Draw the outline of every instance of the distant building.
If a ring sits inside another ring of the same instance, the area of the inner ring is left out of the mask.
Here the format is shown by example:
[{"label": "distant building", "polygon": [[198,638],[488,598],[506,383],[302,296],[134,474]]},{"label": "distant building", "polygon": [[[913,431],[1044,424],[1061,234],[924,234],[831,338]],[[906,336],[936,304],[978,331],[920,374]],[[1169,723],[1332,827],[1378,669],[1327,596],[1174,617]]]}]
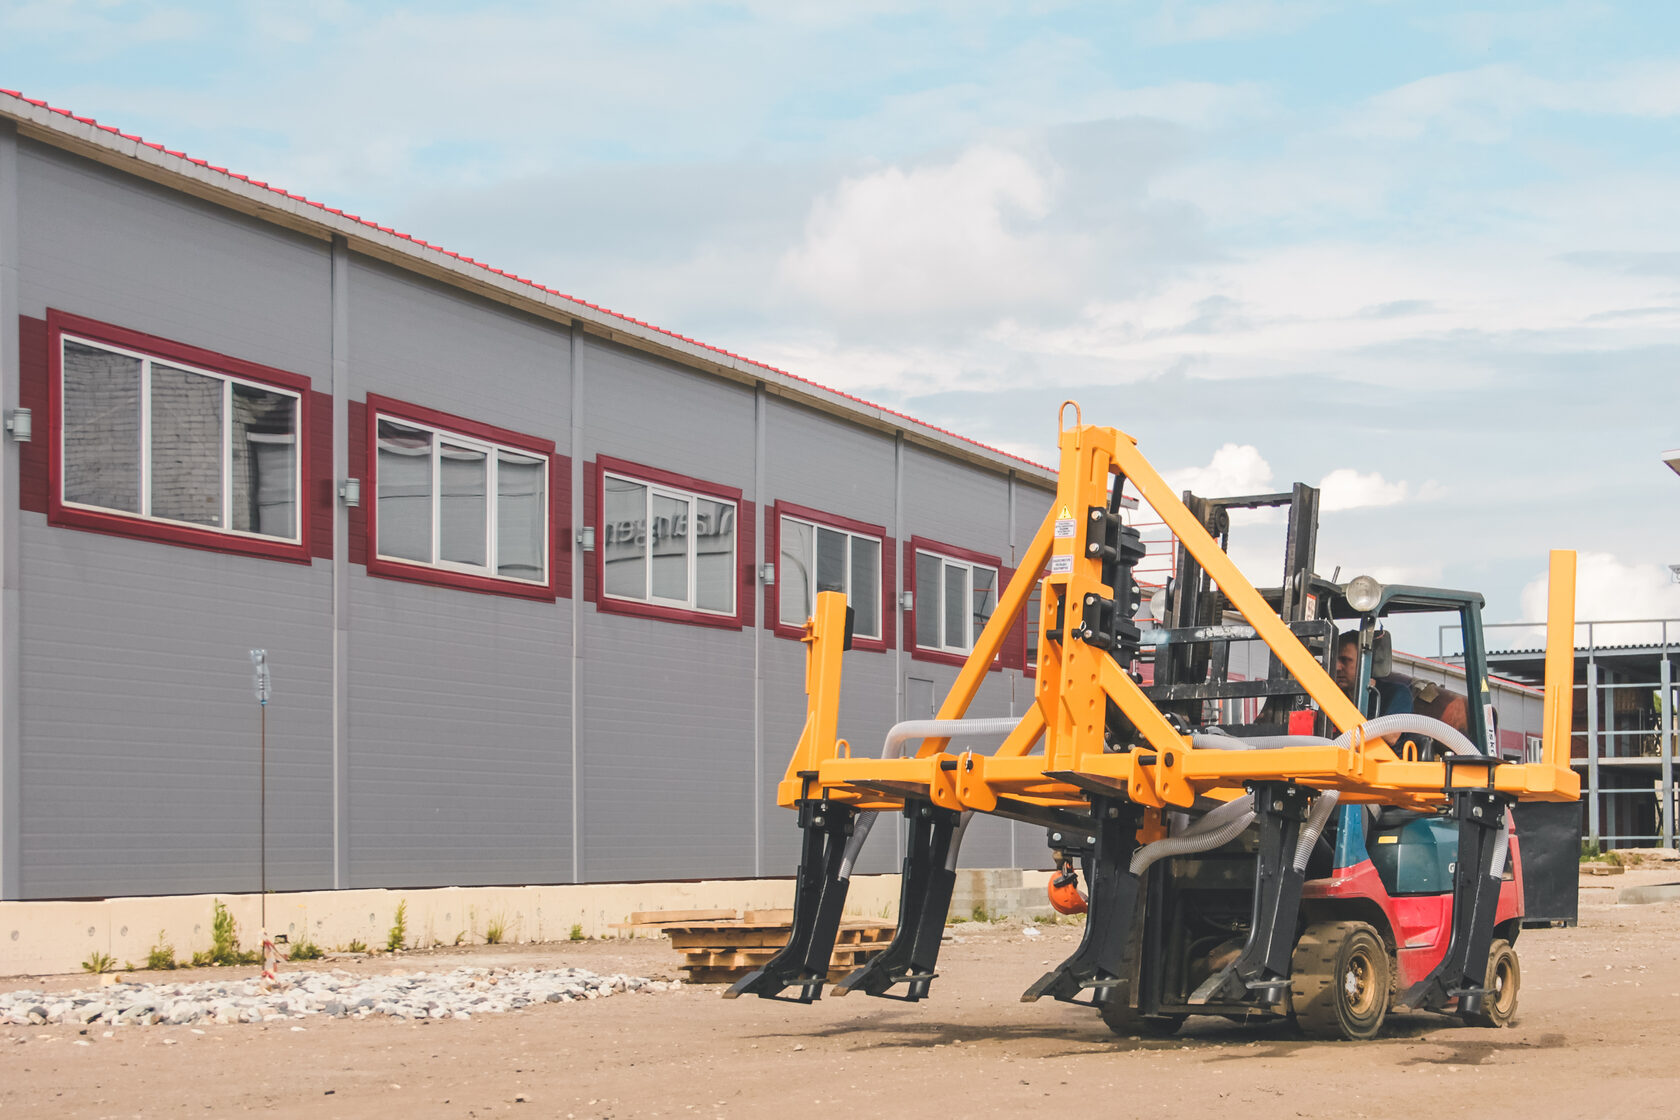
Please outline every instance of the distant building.
[{"label": "distant building", "polygon": [[[875,751],[893,721],[931,714],[1052,501],[1052,471],[821,386],[540,287],[427,244],[11,94],[0,98],[0,401],[29,411],[31,438],[15,423],[0,463],[0,899],[254,890],[258,882],[258,717],[247,651],[267,649],[275,694],[267,713],[268,885],[278,890],[790,875],[798,831],[772,799],[804,717],[802,624],[816,589],[846,589],[858,611],[841,730],[859,752]],[[1043,862],[1042,833],[988,818],[971,830],[963,860],[980,867]],[[1025,632],[1017,631],[972,708],[981,717],[1024,711]],[[867,871],[897,869],[890,830],[865,855]]]}]

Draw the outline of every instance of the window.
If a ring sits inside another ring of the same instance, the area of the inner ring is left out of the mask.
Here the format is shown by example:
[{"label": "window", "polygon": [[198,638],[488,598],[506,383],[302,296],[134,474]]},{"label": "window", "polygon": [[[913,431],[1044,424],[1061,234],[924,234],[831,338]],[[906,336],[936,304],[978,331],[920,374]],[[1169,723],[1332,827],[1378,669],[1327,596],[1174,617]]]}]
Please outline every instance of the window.
[{"label": "window", "polygon": [[56,484],[49,510],[55,522],[224,550],[307,560],[302,494],[306,493],[302,444],[305,379],[167,341],[53,312],[49,314],[55,374],[50,388],[56,429],[50,452]]},{"label": "window", "polygon": [[738,501],[606,470],[602,472],[601,553],[603,597],[670,609],[736,618]]},{"label": "window", "polygon": [[1540,736],[1532,735],[1526,735],[1525,742],[1524,762],[1532,764],[1537,764],[1543,762],[1543,741]]},{"label": "window", "polygon": [[882,641],[882,537],[835,527],[801,517],[782,515],[779,520],[779,553],[777,565],[778,617],[782,625],[801,628],[814,611],[816,592],[843,591],[854,612],[853,637]]},{"label": "window", "polygon": [[1035,676],[1039,654],[1040,624],[1043,582],[1042,577],[1034,585],[1025,604],[1024,615],[1024,635],[1025,645],[1024,672]]},{"label": "window", "polygon": [[998,567],[956,559],[917,549],[915,556],[915,642],[921,648],[955,654],[968,654],[992,614],[997,602]]},{"label": "window", "polygon": [[[411,574],[417,569],[545,589],[549,587],[550,446],[493,429],[371,399],[374,431],[374,555],[382,574]],[[477,589],[494,589],[495,584],[467,583]]]}]

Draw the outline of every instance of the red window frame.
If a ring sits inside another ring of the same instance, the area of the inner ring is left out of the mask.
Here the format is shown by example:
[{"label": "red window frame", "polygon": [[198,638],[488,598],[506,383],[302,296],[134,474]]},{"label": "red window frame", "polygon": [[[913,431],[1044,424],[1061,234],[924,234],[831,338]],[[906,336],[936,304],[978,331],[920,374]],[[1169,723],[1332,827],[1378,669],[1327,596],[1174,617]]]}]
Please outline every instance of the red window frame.
[{"label": "red window frame", "polygon": [[[318,432],[326,433],[331,398],[312,391],[309,377],[51,308],[46,319],[47,369],[47,518],[50,525],[217,552],[309,564],[320,529],[316,525],[317,504],[322,500],[315,485],[319,471]],[[299,538],[296,542],[236,534],[230,531],[151,519],[134,514],[69,505],[63,501],[63,336],[67,334],[144,353],[152,357],[195,367],[283,390],[298,395],[297,453],[300,473],[297,500]],[[322,543],[330,551],[330,532]]]},{"label": "red window frame", "polygon": [[[754,582],[752,567],[755,510],[753,502],[745,501],[739,489],[601,454],[589,466],[589,491],[592,501],[588,522],[595,531],[597,544],[589,564],[590,582],[585,595],[602,612],[713,628],[739,630],[751,625]],[[725,615],[609,596],[605,591],[604,476],[609,472],[636,480],[734,504],[736,508],[736,579],[734,615]]]},{"label": "red window frame", "polygon": [[[959,666],[966,663],[968,655],[921,647],[917,642],[916,627],[917,614],[922,608],[919,595],[915,594],[916,553],[920,551],[938,555],[948,559],[991,567],[999,574],[995,594],[1001,599],[1002,591],[1007,585],[1004,580],[1005,567],[999,557],[913,535],[904,545],[904,570],[906,578],[906,589],[912,591],[912,607],[906,611],[903,623],[904,647],[913,660]],[[1005,651],[1009,643],[1006,637],[988,669],[993,672],[1002,671]]]},{"label": "red window frame", "polygon": [[780,570],[780,525],[784,515],[842,531],[873,537],[881,541],[881,636],[877,638],[854,636],[852,649],[883,653],[893,647],[895,617],[893,609],[896,574],[894,567],[896,543],[883,527],[832,514],[786,501],[775,501],[770,508],[770,522],[766,530],[766,559],[777,566],[778,579],[775,586],[765,588],[764,604],[766,627],[779,637],[798,640],[804,637],[804,627],[783,623],[780,612],[780,596],[783,583]]},{"label": "red window frame", "polygon": [[[365,564],[371,576],[534,600],[553,601],[562,595],[562,572],[570,572],[562,558],[569,557],[569,548],[561,548],[560,531],[565,522],[564,496],[570,493],[569,469],[565,457],[557,454],[554,442],[373,393],[366,397],[361,509],[365,518]],[[548,463],[547,553],[548,583],[540,584],[446,569],[422,563],[383,558],[378,553],[378,523],[377,428],[379,416],[411,422],[545,458]]]}]

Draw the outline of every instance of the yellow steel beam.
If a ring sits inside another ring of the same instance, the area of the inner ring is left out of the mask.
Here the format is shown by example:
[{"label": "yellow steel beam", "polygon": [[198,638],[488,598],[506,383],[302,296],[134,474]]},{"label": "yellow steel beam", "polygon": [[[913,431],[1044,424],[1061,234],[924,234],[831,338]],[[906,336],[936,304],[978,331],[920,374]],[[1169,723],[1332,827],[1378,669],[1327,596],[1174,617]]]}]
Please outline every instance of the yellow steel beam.
[{"label": "yellow steel beam", "polygon": [[1573,551],[1555,550],[1550,553],[1546,653],[1545,658],[1542,745],[1542,763],[1553,771],[1559,786],[1579,793],[1579,776],[1571,767],[1574,684],[1574,613],[1577,557]]},{"label": "yellow steel beam", "polygon": [[807,645],[806,685],[807,719],[782,782],[778,785],[778,805],[791,808],[803,794],[808,779],[814,777],[821,764],[838,755],[837,735],[846,610],[846,596],[840,592],[818,592],[814,614],[807,623],[802,641]]},{"label": "yellow steel beam", "polygon": [[[1049,555],[1051,526],[1047,517],[1028,547],[1013,577],[1010,581],[941,706],[936,719],[960,719],[965,714],[998,653],[1018,614],[1024,606],[1034,587]],[[948,745],[949,738],[931,737],[924,740],[917,754],[921,756],[942,753]]]}]

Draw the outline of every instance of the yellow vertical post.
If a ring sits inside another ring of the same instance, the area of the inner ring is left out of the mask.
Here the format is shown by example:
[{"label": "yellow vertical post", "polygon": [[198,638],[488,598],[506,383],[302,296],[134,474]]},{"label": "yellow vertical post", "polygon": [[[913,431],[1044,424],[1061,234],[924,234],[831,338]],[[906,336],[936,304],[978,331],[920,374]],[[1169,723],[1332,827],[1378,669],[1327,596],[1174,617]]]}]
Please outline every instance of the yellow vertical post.
[{"label": "yellow vertical post", "polygon": [[1550,554],[1542,736],[1542,759],[1544,765],[1565,772],[1570,771],[1574,685],[1574,618],[1577,553],[1569,550],[1553,550]]},{"label": "yellow vertical post", "polygon": [[821,763],[837,755],[837,731],[846,616],[846,597],[841,591],[818,592],[814,614],[808,622],[803,640],[807,646],[806,689],[808,698],[807,719],[778,793],[778,804],[791,807],[800,795],[801,774],[815,773]]}]

